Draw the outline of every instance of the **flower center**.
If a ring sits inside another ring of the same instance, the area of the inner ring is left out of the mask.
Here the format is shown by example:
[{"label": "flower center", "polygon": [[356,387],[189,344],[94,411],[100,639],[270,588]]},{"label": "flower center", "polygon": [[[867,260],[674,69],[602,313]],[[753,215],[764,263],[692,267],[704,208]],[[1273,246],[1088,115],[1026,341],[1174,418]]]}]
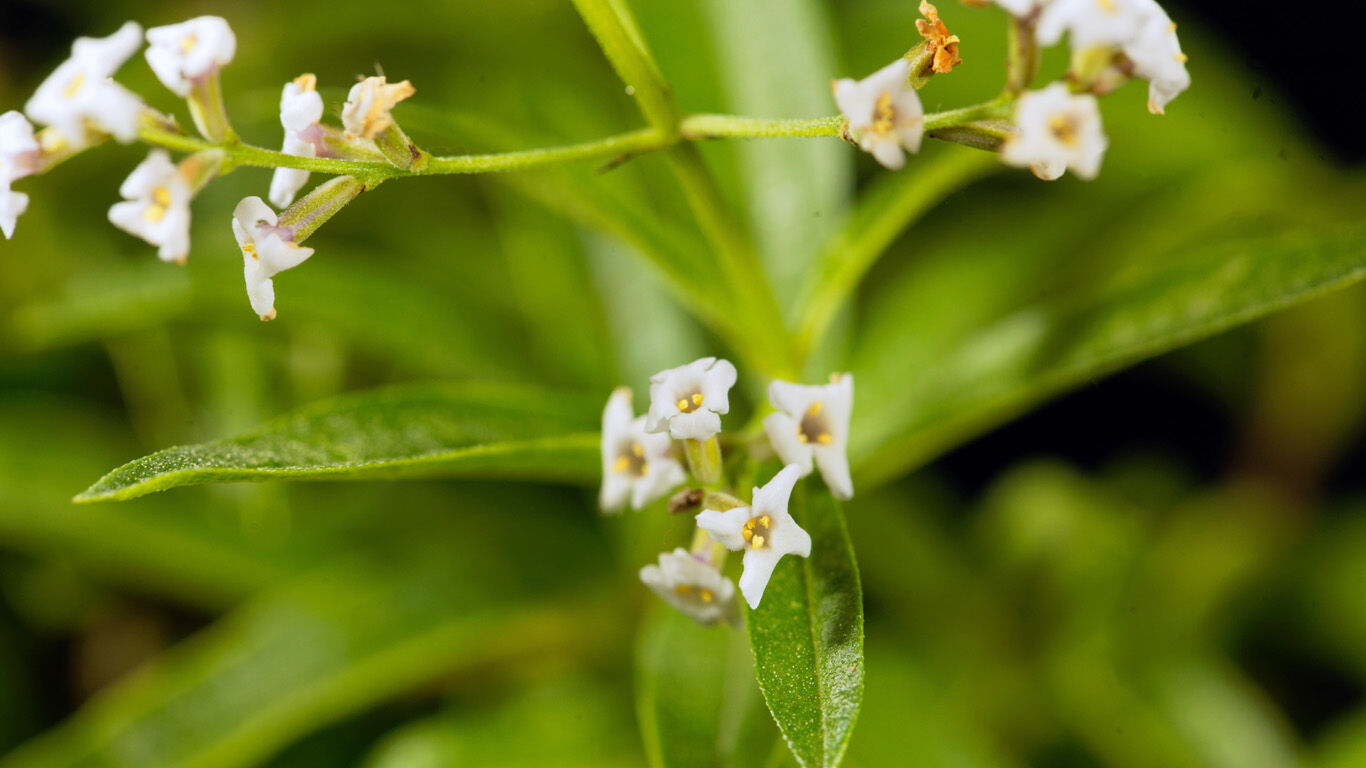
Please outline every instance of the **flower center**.
[{"label": "flower center", "polygon": [[64,97],[68,99],[72,98],[80,91],[84,84],[85,80],[85,72],[78,72],[69,82],[63,93]]},{"label": "flower center", "polygon": [[894,130],[896,112],[892,102],[892,94],[884,92],[880,95],[875,104],[872,131],[878,135],[886,135]]},{"label": "flower center", "polygon": [[689,596],[695,593],[696,599],[705,604],[708,604],[714,601],[715,597],[714,593],[710,589],[704,588],[695,588],[687,584],[677,584],[675,587],[676,594],[683,596]]},{"label": "flower center", "polygon": [[643,477],[649,474],[649,464],[645,457],[643,446],[637,442],[632,442],[620,452],[613,466],[614,472],[628,474],[635,477]]},{"label": "flower center", "polygon": [[144,210],[144,219],[150,223],[155,223],[160,221],[164,217],[168,210],[171,200],[168,189],[164,186],[160,186],[155,189],[152,194],[152,203]]},{"label": "flower center", "polygon": [[772,518],[766,514],[752,518],[745,523],[742,530],[742,536],[752,549],[758,550],[763,548],[769,544]]},{"label": "flower center", "polygon": [[1103,11],[1111,13],[1115,12],[1117,8],[1114,0],[1097,0],[1097,3]]},{"label": "flower center", "polygon": [[681,398],[676,402],[676,406],[680,412],[687,413],[691,413],[695,411],[702,405],[704,398],[701,393],[695,393],[687,397]]},{"label": "flower center", "polygon": [[254,243],[247,243],[242,246],[242,251],[253,259],[259,259]]},{"label": "flower center", "polygon": [[828,446],[833,440],[825,421],[821,416],[824,404],[820,401],[815,401],[808,409],[804,415],[798,429],[798,438],[803,444],[817,443]]},{"label": "flower center", "polygon": [[1069,147],[1076,147],[1079,142],[1079,127],[1078,120],[1071,114],[1056,114],[1049,119],[1048,127],[1058,141]]},{"label": "flower center", "polygon": [[197,46],[198,42],[196,36],[192,34],[182,37],[179,43],[179,47],[183,55],[184,54],[188,54]]}]

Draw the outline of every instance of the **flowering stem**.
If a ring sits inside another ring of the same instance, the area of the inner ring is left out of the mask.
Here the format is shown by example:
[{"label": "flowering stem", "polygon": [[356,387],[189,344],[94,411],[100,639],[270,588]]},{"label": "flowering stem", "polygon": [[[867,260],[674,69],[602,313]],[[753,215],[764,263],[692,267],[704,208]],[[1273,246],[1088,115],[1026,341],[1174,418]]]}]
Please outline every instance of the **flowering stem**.
[{"label": "flowering stem", "polygon": [[1005,91],[1009,94],[1018,95],[1028,88],[1034,80],[1040,63],[1040,51],[1035,37],[1034,22],[1020,19],[1012,14],[1009,20],[1007,31],[1007,50]]},{"label": "flowering stem", "polygon": [[699,114],[686,117],[680,122],[680,136],[686,140],[699,140],[723,138],[780,138],[833,137],[840,136],[844,120],[841,116],[804,119],[766,119],[714,114]]},{"label": "flowering stem", "polygon": [[693,477],[704,486],[713,486],[719,483],[721,476],[722,464],[720,446],[717,437],[713,436],[704,442],[692,439],[684,439],[685,454]]}]

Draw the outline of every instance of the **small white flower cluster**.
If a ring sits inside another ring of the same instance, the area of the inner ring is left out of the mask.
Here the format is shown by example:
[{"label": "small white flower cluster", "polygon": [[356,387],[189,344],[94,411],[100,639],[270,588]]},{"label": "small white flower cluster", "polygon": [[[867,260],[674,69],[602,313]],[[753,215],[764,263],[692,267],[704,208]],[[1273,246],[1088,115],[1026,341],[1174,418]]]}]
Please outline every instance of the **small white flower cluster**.
[{"label": "small white flower cluster", "polygon": [[[141,99],[111,78],[139,50],[145,38],[141,26],[131,20],[110,36],[102,38],[79,37],[73,44],[70,55],[37,89],[24,108],[27,118],[49,127],[35,135],[33,127],[18,111],[5,113],[0,129],[0,227],[11,238],[18,217],[27,209],[28,197],[10,189],[13,180],[40,172],[68,156],[110,137],[126,144],[134,140],[146,116],[158,117]],[[162,260],[183,263],[189,251],[189,203],[194,193],[192,173],[200,167],[175,166],[165,152],[155,151],[126,179],[119,192],[126,200],[111,207],[109,217],[113,224],[157,247]],[[210,81],[232,59],[237,42],[225,20],[208,16],[173,25],[146,30],[146,60],[162,84],[183,97]]]},{"label": "small white flower cluster", "polygon": [[[1149,81],[1149,111],[1158,114],[1191,83],[1173,21],[1155,0],[993,0],[1024,23],[1041,46],[1056,45],[1066,34],[1077,59],[1102,63],[1102,70],[1091,74],[1083,89],[1094,83],[1107,84],[1101,93],[1134,75]],[[1068,168],[1084,180],[1096,177],[1108,145],[1095,95],[1076,92],[1060,81],[1038,90],[1021,94],[1015,104],[1013,125],[1001,146],[1001,160],[1010,165],[1029,168],[1042,179],[1058,179]],[[913,84],[919,73],[913,72],[909,58],[904,57],[861,80],[841,79],[834,84],[835,100],[847,122],[847,136],[887,168],[895,170],[904,167],[904,151],[917,152],[923,138],[925,117]]]},{"label": "small white flower cluster", "polygon": [[[808,386],[773,380],[768,393],[775,411],[762,422],[772,448],[785,465],[765,486],[754,488],[749,506],[731,496],[698,490],[692,503],[703,507],[695,521],[702,532],[691,551],[678,549],[660,554],[658,564],[646,565],[639,574],[643,583],[674,607],[702,623],[711,624],[736,618],[735,587],[721,573],[725,550],[743,551],[743,573],[738,585],[750,608],[757,608],[774,569],[783,555],[809,556],[812,539],[788,513],[788,501],[796,481],[818,468],[834,496],[845,500],[853,496],[847,453],[854,384],[850,374],[835,374],[828,385]],[[714,442],[721,430],[721,417],[730,411],[729,392],[738,379],[731,362],[709,356],[650,377],[650,404],[646,415],[634,416],[629,388],[614,390],[603,413],[601,443],[603,481],[599,501],[603,511],[618,512],[628,504],[638,510],[668,495],[689,478],[673,442],[684,439],[692,448]],[[714,460],[720,462],[718,445]]]}]

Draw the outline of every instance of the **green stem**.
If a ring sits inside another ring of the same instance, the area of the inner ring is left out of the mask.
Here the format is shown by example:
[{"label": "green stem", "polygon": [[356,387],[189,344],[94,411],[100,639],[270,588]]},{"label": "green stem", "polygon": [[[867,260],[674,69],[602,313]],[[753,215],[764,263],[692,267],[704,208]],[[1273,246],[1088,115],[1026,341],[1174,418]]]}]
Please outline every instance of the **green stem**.
[{"label": "green stem", "polygon": [[573,0],[576,9],[595,38],[649,123],[656,128],[672,134],[676,132],[680,116],[669,89],[658,67],[646,49],[638,27],[621,0]]},{"label": "green stem", "polygon": [[841,135],[844,119],[840,116],[805,119],[766,119],[714,114],[699,114],[686,117],[680,122],[680,135],[687,140],[701,140],[723,138],[782,138],[833,137]]},{"label": "green stem", "polygon": [[715,435],[705,441],[687,439],[683,441],[686,456],[691,474],[700,483],[704,486],[711,487],[715,486],[720,482],[722,473],[722,462],[719,441]]}]

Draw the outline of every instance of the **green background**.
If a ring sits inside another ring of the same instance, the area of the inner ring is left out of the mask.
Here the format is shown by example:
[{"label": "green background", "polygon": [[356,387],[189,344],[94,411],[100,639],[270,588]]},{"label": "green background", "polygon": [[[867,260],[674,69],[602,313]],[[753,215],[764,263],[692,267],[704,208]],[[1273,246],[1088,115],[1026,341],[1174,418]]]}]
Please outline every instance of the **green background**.
[{"label": "green background", "polygon": [[[73,505],[68,500],[121,463],[166,447],[235,435],[296,407],[340,393],[414,381],[518,385],[583,410],[577,429],[591,429],[612,386],[633,385],[642,408],[648,374],[726,348],[687,313],[636,249],[694,253],[705,247],[662,157],[642,157],[603,175],[590,164],[517,175],[397,180],[356,201],[311,239],[316,257],[276,280],[279,320],[262,325],[248,308],[228,219],[237,199],[267,191],[269,171],[241,169],[197,198],[190,265],[177,270],[104,221],[120,181],[145,150],[108,145],[17,186],[33,198],[14,240],[0,245],[0,747],[0,766],[637,765],[659,759],[660,739],[640,738],[638,683],[659,697],[699,697],[734,684],[719,753],[705,733],[670,747],[675,764],[784,764],[752,686],[741,633],[699,633],[666,614],[636,581],[636,569],[689,534],[660,508],[604,519],[591,485],[432,480],[190,487],[120,503]],[[859,383],[853,450],[859,494],[845,509],[861,569],[867,618],[867,691],[846,763],[863,766],[1355,766],[1366,762],[1366,511],[1361,424],[1366,353],[1366,292],[1350,288],[1157,359],[1116,382],[1104,373],[1189,339],[1181,336],[1110,358],[1088,356],[1090,333],[1122,339],[1145,295],[1190,278],[1198,290],[1147,310],[1168,319],[1224,300],[1244,268],[1273,271],[1288,294],[1320,248],[1361,260],[1365,179],[1338,166],[1219,34],[1178,18],[1195,85],[1158,119],[1145,113],[1145,86],[1133,83],[1102,103],[1111,146],[1099,181],[1043,183],[1006,169],[951,196],[897,237],[818,347],[806,378],[854,369]],[[223,76],[230,114],[248,141],[278,147],[278,88],[303,71],[316,72],[333,119],[353,78],[378,71],[418,86],[396,115],[422,146],[438,154],[520,148],[597,138],[641,125],[637,111],[568,2],[371,2],[46,4],[4,16],[0,106],[19,108],[76,34],[106,34],[130,16],[149,27],[212,11],[229,18],[239,54]],[[830,114],[829,78],[866,75],[915,42],[910,1],[633,0],[641,28],[683,110],[797,118]],[[708,143],[703,154],[757,245],[785,312],[795,312],[805,279],[856,196],[884,191],[897,180],[836,140]],[[963,66],[921,92],[929,111],[988,99],[1001,84],[1004,16],[946,1],[940,11],[962,41]],[[936,457],[1062,390],[1085,382],[1092,401],[1067,400],[939,462]],[[117,77],[161,109],[183,112],[137,57]],[[703,658],[696,673],[645,674],[673,642]],[[1279,243],[1204,274],[1206,254],[1266,236]],[[764,380],[742,365],[732,428],[759,404]],[[953,162],[959,148],[928,141],[902,174]],[[1052,330],[1015,369],[1008,359],[1041,321]],[[1076,371],[1055,381],[1036,372],[1055,357]],[[1004,375],[981,383],[973,371],[1005,360]]]}]

